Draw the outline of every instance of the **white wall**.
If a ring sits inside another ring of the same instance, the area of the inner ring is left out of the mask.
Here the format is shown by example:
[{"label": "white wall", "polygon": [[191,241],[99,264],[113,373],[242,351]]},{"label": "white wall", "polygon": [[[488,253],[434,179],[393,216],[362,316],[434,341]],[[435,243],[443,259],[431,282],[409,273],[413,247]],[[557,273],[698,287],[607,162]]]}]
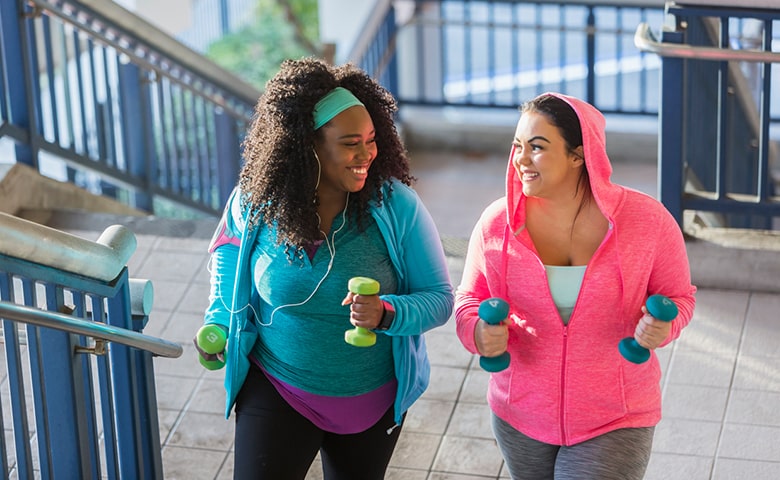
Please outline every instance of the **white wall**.
[{"label": "white wall", "polygon": [[148,22],[159,28],[169,35],[174,36],[190,28],[192,19],[192,4],[194,0],[113,0],[118,4],[142,17]]},{"label": "white wall", "polygon": [[320,42],[325,43],[332,43],[336,45],[335,63],[339,64],[345,61],[366,22],[368,17],[378,0],[319,0]]}]

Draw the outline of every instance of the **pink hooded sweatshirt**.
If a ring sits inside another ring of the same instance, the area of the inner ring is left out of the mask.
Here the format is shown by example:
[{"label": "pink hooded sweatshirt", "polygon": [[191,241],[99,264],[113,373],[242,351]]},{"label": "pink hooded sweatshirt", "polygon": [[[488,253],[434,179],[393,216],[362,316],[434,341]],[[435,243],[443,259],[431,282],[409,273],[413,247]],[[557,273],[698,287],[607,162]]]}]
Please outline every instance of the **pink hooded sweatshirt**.
[{"label": "pink hooded sweatshirt", "polygon": [[509,369],[491,375],[486,398],[493,412],[525,435],[548,444],[573,445],[616,429],[655,426],[661,418],[660,364],[654,352],[645,364],[633,364],[622,358],[617,347],[621,338],[632,337],[648,295],[663,294],[674,300],[680,311],[664,344],[676,339],[692,317],[695,301],[684,240],[678,224],[661,203],[646,194],[610,182],[612,169],[605,150],[604,116],[592,106],[575,98],[553,94],[569,103],[577,113],[582,127],[584,156],[594,200],[609,222],[608,232],[588,264],[574,310],[565,326],[552,299],[545,269],[524,226],[526,198],[510,157],[507,173],[506,195],[486,208],[472,233],[461,284],[457,289],[455,309],[458,336],[467,350],[477,354],[474,338],[479,302],[491,297],[501,297],[510,303],[508,351],[512,357]]}]

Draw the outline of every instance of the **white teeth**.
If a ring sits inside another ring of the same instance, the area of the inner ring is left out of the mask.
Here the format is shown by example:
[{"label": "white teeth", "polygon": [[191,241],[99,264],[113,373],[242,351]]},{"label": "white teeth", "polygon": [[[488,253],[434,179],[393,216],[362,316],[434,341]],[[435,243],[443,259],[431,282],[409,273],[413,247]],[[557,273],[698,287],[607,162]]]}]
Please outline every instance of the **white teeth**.
[{"label": "white teeth", "polygon": [[366,174],[368,170],[368,169],[364,167],[362,168],[352,168],[353,172],[357,174]]},{"label": "white teeth", "polygon": [[525,172],[527,173],[523,173],[522,178],[524,180],[531,180],[537,177],[538,177],[539,174],[537,173],[533,173]]}]

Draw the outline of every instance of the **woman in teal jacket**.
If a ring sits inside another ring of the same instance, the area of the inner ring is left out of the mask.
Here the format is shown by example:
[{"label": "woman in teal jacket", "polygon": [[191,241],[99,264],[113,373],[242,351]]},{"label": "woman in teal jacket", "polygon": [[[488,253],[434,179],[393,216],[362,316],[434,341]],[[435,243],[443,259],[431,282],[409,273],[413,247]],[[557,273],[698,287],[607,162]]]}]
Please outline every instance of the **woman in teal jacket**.
[{"label": "woman in teal jacket", "polygon": [[[212,242],[210,302],[204,324],[221,326],[228,332],[225,358],[226,417],[235,408],[236,418],[234,478],[304,478],[318,451],[326,479],[383,478],[400,432],[404,414],[428,386],[430,368],[422,333],[447,322],[455,300],[436,226],[411,185],[408,161],[392,119],[397,106],[390,94],[354,66],[331,67],[315,59],[284,62],[280,71],[266,86],[244,146],[245,166]],[[346,291],[350,277],[366,276],[380,281],[379,295],[361,295]],[[345,342],[345,332],[356,326],[377,332],[375,345],[361,348]]]}]

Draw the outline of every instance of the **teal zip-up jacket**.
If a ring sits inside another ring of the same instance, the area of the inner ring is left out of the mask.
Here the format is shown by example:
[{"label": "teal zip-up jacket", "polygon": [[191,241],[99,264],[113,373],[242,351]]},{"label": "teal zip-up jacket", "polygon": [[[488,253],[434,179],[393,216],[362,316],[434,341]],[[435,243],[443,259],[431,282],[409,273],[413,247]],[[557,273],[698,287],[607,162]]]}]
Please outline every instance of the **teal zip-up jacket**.
[{"label": "teal zip-up jacket", "polygon": [[[377,333],[391,336],[395,373],[398,383],[398,389],[394,404],[395,423],[400,424],[404,413],[422,394],[429,384],[430,370],[423,333],[445,323],[452,313],[454,295],[440,238],[432,218],[414,190],[396,180],[383,185],[383,203],[371,202],[369,208],[384,239],[398,279],[398,294],[380,296],[395,309],[395,318],[389,329]],[[254,289],[250,257],[259,230],[266,227],[261,221],[256,228],[246,228],[249,211],[243,211],[239,201],[240,193],[233,191],[211,243],[211,290],[204,324],[219,324],[228,330],[225,377],[226,403],[225,416],[229,416],[250,366],[249,354],[261,332],[254,318],[258,297]],[[271,270],[263,275],[274,275]]]}]

